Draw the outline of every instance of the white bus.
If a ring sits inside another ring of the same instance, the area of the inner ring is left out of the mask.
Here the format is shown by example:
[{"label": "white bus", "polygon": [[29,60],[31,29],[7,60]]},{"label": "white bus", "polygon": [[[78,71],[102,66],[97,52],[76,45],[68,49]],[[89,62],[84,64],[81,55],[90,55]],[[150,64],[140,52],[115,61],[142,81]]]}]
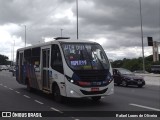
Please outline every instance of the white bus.
[{"label": "white bus", "polygon": [[114,93],[114,82],[112,76],[112,69],[107,57],[102,47],[97,43],[88,41],[76,40],[66,40],[57,40],[36,45],[23,48],[17,50],[16,63],[16,79],[18,83],[26,85],[28,90],[37,89],[49,94],[52,94],[56,102],[57,101],[62,101],[64,96],[65,97],[79,98],[86,97],[91,97],[93,101],[98,101],[103,96],[109,95]]}]

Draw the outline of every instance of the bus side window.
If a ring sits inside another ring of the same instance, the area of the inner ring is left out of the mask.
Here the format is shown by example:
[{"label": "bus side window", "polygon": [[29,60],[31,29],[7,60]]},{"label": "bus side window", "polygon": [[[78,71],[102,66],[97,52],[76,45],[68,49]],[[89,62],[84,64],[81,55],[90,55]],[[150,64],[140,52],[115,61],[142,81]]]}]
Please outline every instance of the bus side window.
[{"label": "bus side window", "polygon": [[27,49],[25,50],[24,51],[24,64],[26,65],[27,64],[31,64],[31,51],[32,53],[31,49]]},{"label": "bus side window", "polygon": [[34,68],[35,72],[40,72],[40,51],[41,51],[40,47],[36,47],[38,48],[32,48],[32,52],[31,63]]},{"label": "bus side window", "polygon": [[59,48],[58,45],[52,45],[52,49],[51,53],[52,51],[51,55],[52,53],[51,58],[51,67],[55,70],[63,74],[64,73],[63,70],[63,65],[61,53]]}]

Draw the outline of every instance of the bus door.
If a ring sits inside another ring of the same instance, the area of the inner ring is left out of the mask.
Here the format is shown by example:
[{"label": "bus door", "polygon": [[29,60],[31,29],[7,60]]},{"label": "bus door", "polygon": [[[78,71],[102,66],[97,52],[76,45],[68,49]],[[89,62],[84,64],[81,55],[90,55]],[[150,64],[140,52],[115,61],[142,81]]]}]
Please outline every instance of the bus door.
[{"label": "bus door", "polygon": [[18,79],[19,77],[19,81],[20,83],[24,83],[23,80],[23,58],[24,54],[23,51],[20,51],[19,54],[19,67],[18,65],[19,69],[19,71],[18,72],[19,76]]},{"label": "bus door", "polygon": [[50,87],[49,76],[50,78],[49,74],[50,70],[49,72],[50,58],[50,48],[45,48],[43,49],[42,50],[42,89],[45,90],[49,90]]}]

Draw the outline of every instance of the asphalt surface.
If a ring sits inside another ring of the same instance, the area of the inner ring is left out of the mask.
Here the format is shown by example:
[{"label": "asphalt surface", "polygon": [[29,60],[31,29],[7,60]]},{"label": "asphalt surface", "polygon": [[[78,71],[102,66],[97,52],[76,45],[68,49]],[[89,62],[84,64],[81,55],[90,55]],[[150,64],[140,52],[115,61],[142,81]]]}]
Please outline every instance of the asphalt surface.
[{"label": "asphalt surface", "polygon": [[[54,116],[53,114],[57,115],[57,117],[53,117],[43,118],[46,120],[46,119],[71,120],[95,120],[100,119],[104,120],[109,119],[115,119],[113,116],[112,118],[104,116],[105,117],[100,117],[100,115],[98,111],[106,111],[101,113],[106,114],[104,113],[108,114],[116,112],[118,113],[122,111],[136,111],[140,112],[144,111],[148,113],[148,112],[159,111],[160,113],[160,86],[152,85],[148,85],[148,84],[142,88],[140,88],[133,86],[127,87],[115,86],[115,92],[113,95],[104,97],[100,100],[102,101],[96,103],[87,98],[79,99],[65,99],[65,103],[58,103],[54,101],[53,102],[52,96],[44,94],[39,91],[35,91],[31,93],[26,90],[26,86],[21,85],[16,82],[15,77],[13,77],[11,73],[7,71],[0,71],[0,110],[1,112],[6,111],[13,111],[24,112],[22,111],[41,112],[45,111],[53,112],[52,115]],[[86,116],[80,113],[81,111],[82,113],[85,111],[95,111],[93,112],[88,112],[88,113],[90,117]],[[145,119],[159,119],[154,117],[155,118],[149,117],[146,118],[142,117]],[[75,111],[77,111],[78,116],[77,116]],[[139,119],[137,118],[129,118],[132,119]],[[16,120],[21,118],[15,118]],[[58,117],[62,115],[63,117]],[[25,119],[29,119],[27,118],[22,118]],[[122,118],[125,119],[129,119],[127,118]]]}]

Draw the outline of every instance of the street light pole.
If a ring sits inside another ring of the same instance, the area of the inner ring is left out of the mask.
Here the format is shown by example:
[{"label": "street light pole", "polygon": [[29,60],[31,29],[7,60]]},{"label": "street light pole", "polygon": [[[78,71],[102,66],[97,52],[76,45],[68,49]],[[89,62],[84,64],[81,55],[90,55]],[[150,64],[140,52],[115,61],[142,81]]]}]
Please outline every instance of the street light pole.
[{"label": "street light pole", "polygon": [[14,64],[14,51],[15,41],[14,39],[13,48],[13,66]]},{"label": "street light pole", "polygon": [[13,54],[12,51],[13,53],[12,45],[11,43],[11,63],[10,65],[11,67],[13,63],[12,60],[13,62],[12,56],[13,58]]},{"label": "street light pole", "polygon": [[143,37],[143,33],[142,20],[142,13],[141,0],[139,0],[140,10],[140,15],[141,29],[141,35],[142,45],[142,49],[143,63],[143,72],[145,72],[145,65],[144,52],[144,46]]},{"label": "street light pole", "polygon": [[26,32],[27,26],[25,24],[21,24],[18,26],[22,26],[20,27],[24,26],[24,29],[25,31],[24,35],[25,39],[24,37],[25,41],[25,48],[26,46]]},{"label": "street light pole", "polygon": [[61,30],[61,36],[62,38],[62,33],[63,29],[59,29]]},{"label": "street light pole", "polygon": [[78,0],[76,0],[76,6],[77,18],[77,41],[79,37],[78,32]]}]

